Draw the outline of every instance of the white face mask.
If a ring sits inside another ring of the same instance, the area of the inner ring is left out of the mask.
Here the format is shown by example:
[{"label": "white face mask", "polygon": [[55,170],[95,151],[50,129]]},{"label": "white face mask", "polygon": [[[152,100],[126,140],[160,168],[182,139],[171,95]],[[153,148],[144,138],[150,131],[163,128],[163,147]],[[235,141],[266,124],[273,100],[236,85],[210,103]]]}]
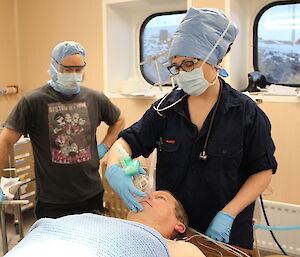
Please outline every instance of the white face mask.
[{"label": "white face mask", "polygon": [[58,72],[57,75],[57,79],[56,83],[57,87],[59,87],[61,91],[60,90],[61,93],[70,94],[75,94],[80,92],[80,87],[81,83],[83,80],[83,74],[81,73],[62,73]]},{"label": "white face mask", "polygon": [[190,95],[194,95],[196,96],[200,95],[210,86],[216,83],[216,82],[218,75],[217,75],[215,80],[211,83],[207,81],[204,77],[203,69],[202,66],[199,68],[197,68],[189,72],[181,71],[179,73],[176,77],[178,85],[184,92]]},{"label": "white face mask", "polygon": [[57,79],[54,83],[50,83],[53,88],[56,91],[67,95],[78,94],[80,91],[81,82],[83,81],[83,73],[62,73],[57,71],[55,67],[51,64],[52,67],[55,71],[57,75]]}]

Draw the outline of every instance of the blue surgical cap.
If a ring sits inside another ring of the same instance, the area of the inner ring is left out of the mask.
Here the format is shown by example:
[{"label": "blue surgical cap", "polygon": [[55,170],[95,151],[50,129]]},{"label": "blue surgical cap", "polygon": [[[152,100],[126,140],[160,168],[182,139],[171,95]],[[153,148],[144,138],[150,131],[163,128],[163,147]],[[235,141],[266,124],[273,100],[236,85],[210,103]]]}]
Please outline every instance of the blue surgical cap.
[{"label": "blue surgical cap", "polygon": [[[172,58],[176,56],[184,56],[197,58],[204,61],[207,56],[227,27],[230,21],[226,16],[223,11],[211,8],[204,8],[198,9],[193,7],[188,10],[186,15],[177,29],[174,35],[173,40],[169,52],[169,58]],[[229,47],[235,39],[238,33],[237,27],[232,22],[223,38],[206,62],[214,66],[216,66],[225,55]]]},{"label": "blue surgical cap", "polygon": [[[57,74],[53,67],[52,68],[52,64],[58,72],[60,70],[59,65],[65,57],[66,57],[73,54],[81,54],[84,58],[85,56],[85,50],[82,45],[76,42],[70,41],[65,41],[58,44],[53,48],[51,56],[51,64],[48,71],[52,78],[52,82],[57,80]],[[59,64],[56,63],[58,62]]]}]

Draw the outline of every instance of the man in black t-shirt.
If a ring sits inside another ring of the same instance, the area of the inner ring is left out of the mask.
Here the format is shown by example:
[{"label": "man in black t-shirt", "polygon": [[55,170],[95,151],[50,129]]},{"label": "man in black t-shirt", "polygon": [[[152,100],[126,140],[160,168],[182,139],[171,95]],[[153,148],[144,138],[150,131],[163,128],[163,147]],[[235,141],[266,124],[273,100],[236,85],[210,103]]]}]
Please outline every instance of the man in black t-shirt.
[{"label": "man in black t-shirt", "polygon": [[[103,93],[81,86],[85,64],[85,50],[79,43],[68,41],[58,44],[52,51],[49,73],[52,79],[45,85],[33,90],[22,97],[9,116],[5,123],[5,127],[0,136],[0,173],[7,163],[8,152],[21,135],[29,135],[32,143],[35,165],[37,191],[36,218],[47,217],[57,218],[65,215],[102,210],[103,206],[102,200],[103,190],[101,179],[98,172],[99,162],[116,139],[118,134],[124,127],[124,119],[120,111]],[[109,126],[106,135],[101,143],[97,147],[96,131],[102,120]]]}]

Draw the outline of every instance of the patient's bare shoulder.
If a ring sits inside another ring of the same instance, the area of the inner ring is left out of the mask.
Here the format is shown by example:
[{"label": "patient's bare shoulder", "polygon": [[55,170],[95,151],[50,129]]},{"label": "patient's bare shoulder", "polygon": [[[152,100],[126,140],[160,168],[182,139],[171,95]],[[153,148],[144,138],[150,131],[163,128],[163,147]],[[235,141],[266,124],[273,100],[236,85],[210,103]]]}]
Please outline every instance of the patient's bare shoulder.
[{"label": "patient's bare shoulder", "polygon": [[166,239],[167,244],[170,254],[171,257],[205,257],[205,256],[196,246],[191,243],[183,241],[178,241],[170,240]]}]

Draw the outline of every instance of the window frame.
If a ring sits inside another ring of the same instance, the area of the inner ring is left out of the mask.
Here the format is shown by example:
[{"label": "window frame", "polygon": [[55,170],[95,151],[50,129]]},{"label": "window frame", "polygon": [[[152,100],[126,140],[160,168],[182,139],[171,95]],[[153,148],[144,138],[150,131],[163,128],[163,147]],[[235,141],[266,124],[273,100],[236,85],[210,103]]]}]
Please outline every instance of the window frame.
[{"label": "window frame", "polygon": [[[260,72],[258,65],[258,25],[261,18],[264,13],[269,9],[275,6],[282,5],[300,4],[300,0],[286,0],[288,1],[280,0],[282,1],[278,1],[270,3],[263,7],[259,12],[255,18],[253,28],[253,62],[254,70]],[[294,87],[300,87],[300,84],[283,84],[283,83],[279,85]],[[271,84],[271,82],[267,81],[268,84]]]},{"label": "window frame", "polygon": [[[173,11],[161,12],[152,14],[145,19],[142,24],[139,31],[139,51],[140,49],[139,61],[140,63],[145,60],[143,60],[144,49],[143,44],[143,35],[145,28],[150,21],[154,18],[160,16],[167,15],[182,14],[187,12],[187,10],[176,10],[178,11]],[[153,85],[156,83],[152,81],[147,77],[144,71],[143,65],[138,65],[141,67],[139,68],[143,78],[150,84]],[[172,84],[164,84],[166,85],[161,85],[164,87],[172,86]]]}]

